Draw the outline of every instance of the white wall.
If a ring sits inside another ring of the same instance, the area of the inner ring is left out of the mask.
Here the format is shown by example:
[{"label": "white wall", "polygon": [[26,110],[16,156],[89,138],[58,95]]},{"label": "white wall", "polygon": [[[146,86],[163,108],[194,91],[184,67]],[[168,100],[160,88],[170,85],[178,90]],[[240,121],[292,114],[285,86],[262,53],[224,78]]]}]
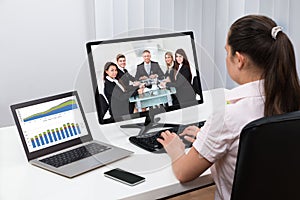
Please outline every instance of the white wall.
[{"label": "white wall", "polygon": [[[85,49],[85,42],[95,38],[94,21],[94,2],[91,0],[53,0],[49,1],[29,0],[11,0],[7,1],[0,1],[0,22],[1,26],[0,33],[0,67],[1,71],[0,76],[0,127],[14,124],[10,110],[9,105],[31,99],[38,98],[63,92],[79,88],[91,88],[90,84],[90,80],[81,81],[88,74],[84,72],[87,67],[85,61],[86,56]],[[86,110],[92,110],[92,105],[86,104]]]},{"label": "white wall", "polygon": [[265,14],[274,19],[280,25],[284,27],[284,31],[290,36],[295,48],[299,73],[300,29],[299,19],[300,1],[296,0],[154,0],[57,0],[48,1],[27,0],[0,1],[0,70],[0,127],[14,124],[9,109],[10,104],[50,95],[74,89],[78,90],[83,101],[85,112],[94,111],[94,104],[89,73],[89,68],[86,61],[85,42],[95,39],[109,39],[121,37],[147,35],[157,33],[192,30],[195,34],[195,38],[202,79],[203,88],[208,89],[225,86],[227,89],[236,86],[227,75],[225,64],[225,52],[224,47],[228,28],[236,19],[246,14],[255,13]]}]

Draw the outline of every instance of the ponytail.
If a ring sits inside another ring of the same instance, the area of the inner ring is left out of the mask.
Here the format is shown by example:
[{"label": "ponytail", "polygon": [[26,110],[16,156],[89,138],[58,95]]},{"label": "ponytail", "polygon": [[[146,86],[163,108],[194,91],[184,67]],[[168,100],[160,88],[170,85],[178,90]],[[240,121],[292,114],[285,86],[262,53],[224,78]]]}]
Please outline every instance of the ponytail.
[{"label": "ponytail", "polygon": [[293,46],[291,42],[284,32],[279,32],[276,38],[275,38],[271,47],[271,58],[274,59],[269,59],[265,70],[263,75],[264,81],[264,87],[266,96],[265,105],[264,116],[270,116],[289,112],[299,110],[300,100],[300,93],[299,80],[297,75],[295,57]]}]

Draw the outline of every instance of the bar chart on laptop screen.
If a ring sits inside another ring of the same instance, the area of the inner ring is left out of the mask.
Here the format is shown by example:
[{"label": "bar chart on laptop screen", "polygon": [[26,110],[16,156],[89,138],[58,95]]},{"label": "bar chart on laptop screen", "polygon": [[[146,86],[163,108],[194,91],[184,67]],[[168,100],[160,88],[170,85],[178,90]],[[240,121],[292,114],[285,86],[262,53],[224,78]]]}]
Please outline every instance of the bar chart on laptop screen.
[{"label": "bar chart on laptop screen", "polygon": [[85,126],[84,121],[75,97],[69,97],[61,99],[52,101],[18,109],[17,113],[29,151],[31,152],[45,148],[70,140],[80,137],[87,134],[87,131]]}]

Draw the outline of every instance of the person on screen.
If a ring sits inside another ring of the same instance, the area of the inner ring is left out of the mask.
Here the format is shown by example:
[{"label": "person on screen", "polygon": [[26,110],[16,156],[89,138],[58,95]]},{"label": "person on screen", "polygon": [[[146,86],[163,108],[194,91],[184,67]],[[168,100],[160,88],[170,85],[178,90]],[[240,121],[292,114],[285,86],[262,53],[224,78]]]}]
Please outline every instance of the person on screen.
[{"label": "person on screen", "polygon": [[157,78],[162,79],[164,76],[164,74],[159,65],[158,62],[151,61],[151,54],[149,50],[144,50],[143,52],[143,56],[144,62],[138,65],[137,64],[137,69],[135,77],[136,80],[144,80],[150,78],[152,79]]},{"label": "person on screen", "polygon": [[162,139],[157,139],[164,147],[173,161],[172,164],[173,170],[177,178],[182,182],[186,182],[194,179],[210,167],[216,186],[215,199],[230,199],[237,156],[240,133],[243,127],[250,122],[256,119],[266,116],[271,116],[299,110],[300,106],[300,86],[296,68],[295,53],[291,42],[285,32],[271,19],[265,16],[259,15],[248,15],[239,19],[232,24],[229,30],[225,47],[227,54],[226,60],[227,70],[231,78],[240,85],[231,90],[225,91],[225,98],[223,104],[223,109],[212,113],[202,128],[190,127],[186,128],[181,135],[197,137],[195,139],[189,138],[193,141],[193,146],[187,154],[185,154],[184,145],[176,134],[166,131],[161,134]]},{"label": "person on screen", "polygon": [[160,83],[161,87],[174,87],[176,88],[176,92],[175,97],[173,100],[173,104],[175,105],[179,105],[181,104],[195,102],[196,100],[196,96],[191,84],[192,76],[190,65],[185,52],[183,49],[177,49],[175,53],[175,62],[174,69],[170,76],[170,80],[166,79],[166,80]]},{"label": "person on screen", "polygon": [[117,79],[121,79],[123,83],[124,83],[126,87],[130,85],[130,84],[134,86],[138,86],[140,83],[137,81],[135,81],[135,78],[130,74],[126,68],[126,59],[125,55],[121,54],[118,54],[116,57],[117,64],[118,66],[117,71],[118,69]]},{"label": "person on screen", "polygon": [[164,75],[165,77],[165,79],[170,80],[170,77],[171,73],[173,77],[174,73],[174,61],[173,54],[170,52],[166,52],[165,55],[165,61],[167,69],[166,70]]},{"label": "person on screen", "polygon": [[118,68],[116,64],[112,62],[107,62],[104,66],[103,78],[104,80],[104,93],[108,101],[109,105],[109,109],[110,115],[114,118],[119,117],[125,115],[132,114],[134,110],[134,106],[130,106],[129,98],[138,94],[142,94],[143,92],[144,87],[142,84],[140,88],[138,87],[131,87],[131,90],[128,90],[124,84],[117,78],[118,76],[118,72],[117,68]]}]

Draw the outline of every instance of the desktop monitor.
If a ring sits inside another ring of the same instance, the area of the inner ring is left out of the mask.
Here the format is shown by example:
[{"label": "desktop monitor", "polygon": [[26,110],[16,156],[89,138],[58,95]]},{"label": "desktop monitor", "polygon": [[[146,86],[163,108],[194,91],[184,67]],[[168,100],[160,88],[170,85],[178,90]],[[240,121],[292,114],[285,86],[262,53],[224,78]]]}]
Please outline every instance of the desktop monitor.
[{"label": "desktop monitor", "polygon": [[[150,128],[159,124],[154,116],[159,113],[172,111],[203,103],[203,98],[199,70],[193,33],[192,31],[136,37],[99,41],[91,41],[86,44],[90,69],[92,83],[95,94],[95,100],[99,123],[102,124],[113,123],[136,118],[145,117],[145,123],[132,125],[127,127],[141,126],[144,131],[146,127]],[[116,68],[124,69],[121,64],[118,64],[117,59],[120,56],[126,60],[125,70],[120,71]],[[165,58],[167,51],[174,62],[169,68]],[[172,124],[165,124],[162,126],[172,126]],[[126,128],[126,125],[121,126]]]}]

